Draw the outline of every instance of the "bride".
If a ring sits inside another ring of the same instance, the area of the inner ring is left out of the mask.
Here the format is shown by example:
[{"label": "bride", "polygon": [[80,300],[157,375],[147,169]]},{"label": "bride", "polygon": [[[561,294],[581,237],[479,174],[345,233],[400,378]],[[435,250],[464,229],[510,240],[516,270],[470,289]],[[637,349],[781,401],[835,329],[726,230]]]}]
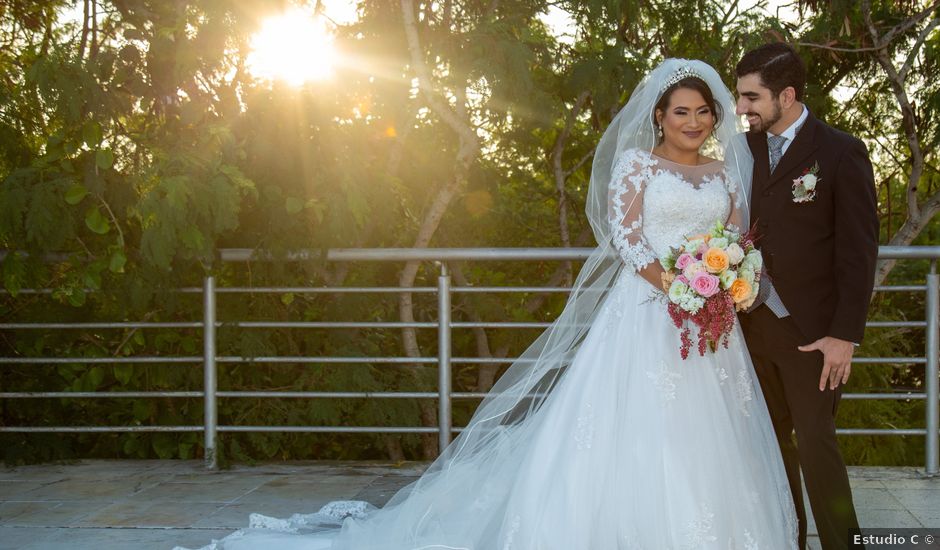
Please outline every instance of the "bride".
[{"label": "bride", "polygon": [[718,221],[746,227],[751,162],[734,113],[734,99],[713,68],[697,60],[667,59],[644,79],[606,130],[595,152],[586,211],[599,244],[580,271],[563,313],[501,377],[464,430],[418,480],[398,492],[382,510],[361,502],[333,502],[316,513],[280,520],[252,514],[251,526],[207,547],[230,550],[243,548],[363,550],[788,549],[797,547],[797,525],[789,486],[769,417],[738,325],[734,327],[728,349],[680,359],[679,336],[662,301],[660,257],[689,234],[704,233]]}]

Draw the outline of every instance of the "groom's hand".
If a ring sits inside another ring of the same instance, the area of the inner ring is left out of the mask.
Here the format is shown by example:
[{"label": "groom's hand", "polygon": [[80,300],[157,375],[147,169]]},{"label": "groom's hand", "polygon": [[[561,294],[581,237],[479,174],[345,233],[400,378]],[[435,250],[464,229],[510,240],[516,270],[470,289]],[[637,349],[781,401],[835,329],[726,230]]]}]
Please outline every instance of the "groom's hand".
[{"label": "groom's hand", "polygon": [[799,350],[804,352],[821,351],[824,356],[824,363],[819,384],[819,390],[824,392],[828,378],[830,389],[835,389],[838,385],[847,383],[851,372],[851,361],[854,351],[854,344],[848,341],[826,336],[808,345],[798,346]]}]

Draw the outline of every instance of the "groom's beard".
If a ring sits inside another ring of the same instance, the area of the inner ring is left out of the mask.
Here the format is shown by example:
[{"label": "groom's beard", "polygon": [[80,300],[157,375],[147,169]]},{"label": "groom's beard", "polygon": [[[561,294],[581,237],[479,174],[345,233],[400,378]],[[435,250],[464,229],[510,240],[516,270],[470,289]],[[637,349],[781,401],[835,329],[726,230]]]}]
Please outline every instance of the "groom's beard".
[{"label": "groom's beard", "polygon": [[770,117],[765,118],[764,116],[759,113],[751,112],[746,113],[746,117],[758,117],[758,124],[749,126],[749,132],[754,133],[761,133],[766,132],[782,118],[782,110],[779,102],[773,100],[773,111]]}]

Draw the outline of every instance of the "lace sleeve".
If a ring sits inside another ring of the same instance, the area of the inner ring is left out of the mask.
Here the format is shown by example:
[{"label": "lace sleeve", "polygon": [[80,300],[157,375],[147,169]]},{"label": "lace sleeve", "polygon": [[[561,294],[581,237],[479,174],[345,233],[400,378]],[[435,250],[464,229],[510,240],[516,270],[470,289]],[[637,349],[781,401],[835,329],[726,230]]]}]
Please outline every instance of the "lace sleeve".
[{"label": "lace sleeve", "polygon": [[613,169],[612,178],[609,189],[608,220],[611,225],[613,244],[625,262],[637,271],[642,270],[657,259],[643,233],[642,215],[643,197],[646,183],[651,176],[653,160],[650,155],[634,149],[630,149],[624,152]]},{"label": "lace sleeve", "polygon": [[748,227],[743,227],[746,223],[744,216],[745,210],[747,205],[744,204],[745,196],[737,180],[729,175],[726,171],[722,171],[721,175],[731,199],[731,209],[726,225],[731,225],[743,232],[748,230]]}]

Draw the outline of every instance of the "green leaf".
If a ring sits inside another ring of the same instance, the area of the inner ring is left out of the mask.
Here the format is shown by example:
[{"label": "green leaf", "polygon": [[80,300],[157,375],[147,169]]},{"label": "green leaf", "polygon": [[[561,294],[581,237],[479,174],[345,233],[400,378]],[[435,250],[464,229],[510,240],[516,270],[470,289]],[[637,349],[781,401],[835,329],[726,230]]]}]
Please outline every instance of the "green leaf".
[{"label": "green leaf", "polygon": [[133,375],[134,367],[131,365],[115,365],[113,368],[115,377],[121,384],[126,385],[131,379]]},{"label": "green leaf", "polygon": [[96,153],[96,163],[98,167],[102,169],[106,169],[110,168],[113,164],[114,160],[113,152],[108,149],[99,149]]},{"label": "green leaf", "polygon": [[86,301],[86,294],[84,290],[77,288],[72,288],[67,295],[68,301],[72,306],[76,307],[80,307],[84,305]]},{"label": "green leaf", "polygon": [[123,251],[119,249],[114,251],[114,252],[111,256],[109,264],[109,268],[112,272],[117,273],[123,273],[124,269],[127,259]]},{"label": "green leaf", "polygon": [[281,295],[281,302],[285,305],[289,305],[293,302],[295,297],[293,293],[285,293]]},{"label": "green leaf", "polygon": [[100,125],[95,121],[89,121],[84,124],[82,129],[83,141],[90,147],[96,147],[102,141],[102,130]]},{"label": "green leaf", "polygon": [[110,225],[108,221],[101,213],[97,206],[95,206],[86,212],[85,222],[87,227],[96,234],[103,235],[109,232],[110,228]]},{"label": "green leaf", "polygon": [[181,237],[182,242],[189,248],[196,251],[202,251],[205,245],[205,240],[202,232],[195,226],[191,225],[182,232]]},{"label": "green leaf", "polygon": [[194,444],[190,443],[179,443],[179,458],[184,460],[193,458],[193,454]]},{"label": "green leaf", "polygon": [[161,459],[166,459],[173,458],[176,454],[178,448],[174,435],[163,433],[158,433],[154,435],[152,446],[154,450]]},{"label": "green leaf", "polygon": [[92,388],[96,389],[99,388],[105,377],[104,367],[96,366],[91,369],[88,373],[88,379],[90,383]]},{"label": "green leaf", "polygon": [[18,252],[9,252],[2,264],[3,287],[9,292],[14,299],[22,288],[27,276],[25,262],[22,255]]},{"label": "green leaf", "polygon": [[65,201],[71,205],[76,205],[82,201],[87,196],[89,192],[85,187],[79,184],[77,184],[67,189],[65,196]]},{"label": "green leaf", "polygon": [[304,203],[300,200],[296,198],[292,197],[287,197],[285,203],[286,210],[290,214],[295,214],[301,211],[304,207]]}]

